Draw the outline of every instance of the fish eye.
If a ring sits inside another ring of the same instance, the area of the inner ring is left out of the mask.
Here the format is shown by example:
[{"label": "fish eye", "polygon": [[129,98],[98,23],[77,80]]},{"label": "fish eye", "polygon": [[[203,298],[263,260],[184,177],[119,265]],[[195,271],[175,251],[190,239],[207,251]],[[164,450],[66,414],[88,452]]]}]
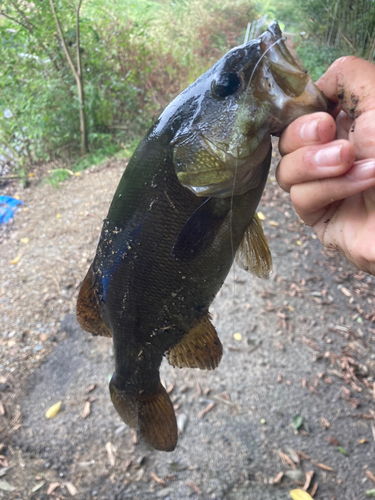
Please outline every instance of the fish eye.
[{"label": "fish eye", "polygon": [[241,82],[237,74],[233,73],[222,73],[217,80],[213,80],[211,87],[212,92],[215,96],[220,98],[224,98],[235,93],[241,86]]}]

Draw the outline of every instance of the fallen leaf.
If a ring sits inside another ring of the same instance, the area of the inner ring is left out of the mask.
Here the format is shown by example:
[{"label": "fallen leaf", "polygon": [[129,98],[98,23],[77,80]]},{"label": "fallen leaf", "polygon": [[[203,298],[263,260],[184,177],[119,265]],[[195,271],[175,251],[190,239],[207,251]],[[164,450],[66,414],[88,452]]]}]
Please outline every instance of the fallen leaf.
[{"label": "fallen leaf", "polygon": [[0,469],[0,477],[6,474],[9,469],[9,467],[4,467]]},{"label": "fallen leaf", "polygon": [[92,384],[86,389],[85,394],[87,394],[94,390],[96,388],[96,384]]},{"label": "fallen leaf", "polygon": [[368,496],[370,496],[375,497],[375,489],[370,489],[372,490],[368,490],[364,493]]},{"label": "fallen leaf", "polygon": [[310,490],[310,492],[309,492],[312,497],[314,497],[316,492],[318,488],[318,484],[316,481],[314,485]]},{"label": "fallen leaf", "polygon": [[59,412],[61,408],[62,402],[60,401],[50,407],[47,411],[45,415],[47,419],[49,419],[55,417]]},{"label": "fallen leaf", "polygon": [[336,446],[340,446],[340,444],[338,440],[332,436],[327,436],[326,439],[331,445]]},{"label": "fallen leaf", "polygon": [[279,223],[275,221],[271,220],[270,222],[269,220],[269,225],[277,227],[278,225],[279,227]]},{"label": "fallen leaf", "polygon": [[40,482],[33,487],[35,488],[32,488],[31,492],[33,493],[37,491],[43,487],[45,483],[45,481],[42,481]]},{"label": "fallen leaf", "polygon": [[14,265],[19,264],[17,263],[21,260],[22,256],[20,253],[19,255],[14,258],[10,263],[10,264]]},{"label": "fallen leaf", "polygon": [[312,469],[311,471],[307,471],[305,474],[306,477],[305,484],[304,484],[302,489],[305,491],[308,489],[311,483],[311,481],[314,475],[314,471]]},{"label": "fallen leaf", "polygon": [[325,428],[329,428],[330,427],[330,423],[329,422],[325,417],[321,417],[321,420],[322,424]]},{"label": "fallen leaf", "polygon": [[334,472],[334,469],[329,466],[325,464],[316,462],[315,460],[311,459],[311,463],[316,466],[322,469],[330,472]]},{"label": "fallen leaf", "polygon": [[199,413],[198,416],[199,418],[203,418],[206,414],[214,408],[215,404],[213,401],[212,403],[208,404],[208,406]]},{"label": "fallen leaf", "polygon": [[283,473],[282,471],[278,473],[275,477],[272,482],[272,484],[279,484],[281,481],[284,475],[284,471]]},{"label": "fallen leaf", "polygon": [[365,473],[368,478],[373,482],[375,483],[375,475],[370,471],[366,471]]},{"label": "fallen leaf", "polygon": [[279,455],[281,460],[284,465],[293,469],[296,469],[296,466],[290,457],[285,453],[281,451],[279,451]]},{"label": "fallen leaf", "polygon": [[109,462],[112,467],[115,465],[115,457],[114,452],[115,454],[115,449],[112,443],[111,442],[107,442],[105,446],[107,451],[108,457]]},{"label": "fallen leaf", "polygon": [[262,221],[266,220],[266,218],[262,212],[257,212],[257,214],[258,218]]},{"label": "fallen leaf", "polygon": [[352,295],[350,291],[344,287],[341,288],[342,293],[348,297],[351,297]]},{"label": "fallen leaf", "polygon": [[56,217],[58,220],[61,216],[59,212],[57,215],[56,213]]},{"label": "fallen leaf", "polygon": [[78,492],[77,488],[70,482],[65,482],[64,484],[68,490],[71,496],[75,496]]},{"label": "fallen leaf", "polygon": [[89,416],[91,412],[91,408],[90,401],[86,401],[84,405],[84,407],[81,415],[83,419],[87,418],[87,416]]},{"label": "fallen leaf", "polygon": [[306,476],[304,472],[300,470],[296,469],[294,470],[290,470],[285,472],[285,476],[286,476],[294,481],[298,483],[305,484],[306,480]]},{"label": "fallen leaf", "polygon": [[16,488],[8,483],[7,481],[1,480],[0,481],[0,489],[6,491],[14,491]]},{"label": "fallen leaf", "polygon": [[364,438],[358,440],[358,444],[363,444],[368,443],[368,440]]},{"label": "fallen leaf", "polygon": [[47,490],[47,495],[51,495],[60,485],[60,483],[56,482],[52,483],[51,482]]},{"label": "fallen leaf", "polygon": [[299,240],[297,240],[296,243],[299,247],[300,246],[302,245],[302,242]]},{"label": "fallen leaf", "polygon": [[234,337],[235,340],[240,341],[242,340],[242,335],[239,333],[234,333],[233,337]]},{"label": "fallen leaf", "polygon": [[338,447],[338,451],[344,455],[347,455],[347,450],[344,448],[340,446]]},{"label": "fallen leaf", "polygon": [[3,405],[1,401],[0,402],[0,415],[5,415],[5,410]]},{"label": "fallen leaf", "polygon": [[25,238],[21,238],[20,241],[21,243],[25,244],[29,243],[29,239],[26,237]]},{"label": "fallen leaf", "polygon": [[303,425],[303,417],[299,414],[298,414],[294,416],[293,421],[293,426],[296,431]]},{"label": "fallen leaf", "polygon": [[150,475],[153,480],[157,483],[163,485],[165,485],[165,481],[157,476],[155,473],[151,472],[150,471]]},{"label": "fallen leaf", "polygon": [[312,497],[305,491],[300,489],[296,489],[291,491],[290,492],[290,496],[291,496],[293,500],[312,500]]},{"label": "fallen leaf", "polygon": [[199,495],[203,494],[202,493],[202,492],[199,488],[194,482],[190,481],[186,481],[185,484],[191,488]]}]

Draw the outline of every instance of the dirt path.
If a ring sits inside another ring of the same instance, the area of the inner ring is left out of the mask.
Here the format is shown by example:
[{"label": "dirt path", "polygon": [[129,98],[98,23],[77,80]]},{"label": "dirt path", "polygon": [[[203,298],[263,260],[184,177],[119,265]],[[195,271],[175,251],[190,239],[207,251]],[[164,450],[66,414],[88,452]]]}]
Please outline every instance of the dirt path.
[{"label": "dirt path", "polygon": [[[365,492],[375,488],[375,421],[374,417],[375,333],[375,279],[356,270],[337,255],[327,255],[311,232],[294,214],[286,194],[281,192],[271,174],[260,210],[265,216],[264,224],[274,258],[274,273],[269,281],[260,281],[235,268],[230,274],[211,309],[225,351],[222,362],[215,372],[174,369],[163,363],[162,377],[175,405],[181,430],[178,448],[169,454],[154,451],[136,441],[135,434],[121,421],[110,402],[107,385],[114,366],[110,340],[92,337],[79,329],[73,313],[79,284],[94,254],[102,221],[125,164],[115,159],[104,166],[87,171],[63,184],[58,190],[44,184],[18,193],[24,203],[1,246],[0,259],[0,402],[0,479],[17,488],[11,492],[0,489],[0,498],[44,500],[54,498],[100,499],[105,500],[162,498],[171,499],[288,499],[290,490],[308,482],[310,470],[315,472],[308,489],[318,486],[314,499],[367,499]],[[61,412],[52,420],[45,419],[46,409],[62,400]],[[275,479],[281,471],[285,473],[278,483]]]}]

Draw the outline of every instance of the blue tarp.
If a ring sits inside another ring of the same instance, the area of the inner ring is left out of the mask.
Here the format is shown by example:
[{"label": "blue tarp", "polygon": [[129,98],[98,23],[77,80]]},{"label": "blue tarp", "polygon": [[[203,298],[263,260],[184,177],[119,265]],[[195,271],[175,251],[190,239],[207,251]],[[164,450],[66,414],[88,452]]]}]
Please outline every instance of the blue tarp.
[{"label": "blue tarp", "polygon": [[22,204],[23,206],[23,201],[8,196],[0,195],[0,225],[3,224],[7,223],[13,216],[16,209],[18,205]]}]

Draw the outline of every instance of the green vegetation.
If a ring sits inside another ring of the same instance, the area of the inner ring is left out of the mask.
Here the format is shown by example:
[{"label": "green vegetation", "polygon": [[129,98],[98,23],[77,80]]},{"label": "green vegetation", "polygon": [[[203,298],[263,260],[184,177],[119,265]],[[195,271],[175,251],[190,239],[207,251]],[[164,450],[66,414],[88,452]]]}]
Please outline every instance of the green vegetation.
[{"label": "green vegetation", "polygon": [[[247,23],[257,16],[251,0],[214,1],[210,0],[137,0],[110,0],[73,0],[52,0],[32,3],[15,0],[4,0],[0,6],[0,59],[2,63],[0,73],[0,165],[6,163],[9,170],[24,174],[32,163],[57,159],[75,164],[78,169],[90,166],[101,158],[120,150],[134,149],[134,141],[144,133],[168,102],[230,48],[243,41]],[[54,178],[64,177],[65,173],[52,173]],[[84,131],[80,112],[84,113]],[[85,157],[77,163],[80,152]],[[87,138],[87,151],[83,138]]]},{"label": "green vegetation", "polygon": [[265,0],[262,6],[262,13],[268,13],[284,24],[284,30],[296,34],[295,41],[298,53],[304,65],[314,79],[318,79],[335,59],[343,55],[355,55],[373,61],[375,60],[375,2],[371,0],[285,0],[278,2],[274,0]]},{"label": "green vegetation", "polygon": [[[375,56],[375,2],[371,0],[280,0],[265,0],[257,5],[251,0],[139,0],[48,0],[37,2],[2,0],[0,7],[0,175],[7,172],[25,179],[31,164],[57,159],[70,164],[72,172],[90,166],[115,153],[132,152],[135,144],[170,100],[203,72],[226,51],[243,41],[247,23],[265,14],[278,20],[285,31],[294,33],[298,53],[313,78],[317,79],[336,58],[345,54],[353,54],[373,60]],[[62,173],[51,173],[54,178],[64,177]]]}]

